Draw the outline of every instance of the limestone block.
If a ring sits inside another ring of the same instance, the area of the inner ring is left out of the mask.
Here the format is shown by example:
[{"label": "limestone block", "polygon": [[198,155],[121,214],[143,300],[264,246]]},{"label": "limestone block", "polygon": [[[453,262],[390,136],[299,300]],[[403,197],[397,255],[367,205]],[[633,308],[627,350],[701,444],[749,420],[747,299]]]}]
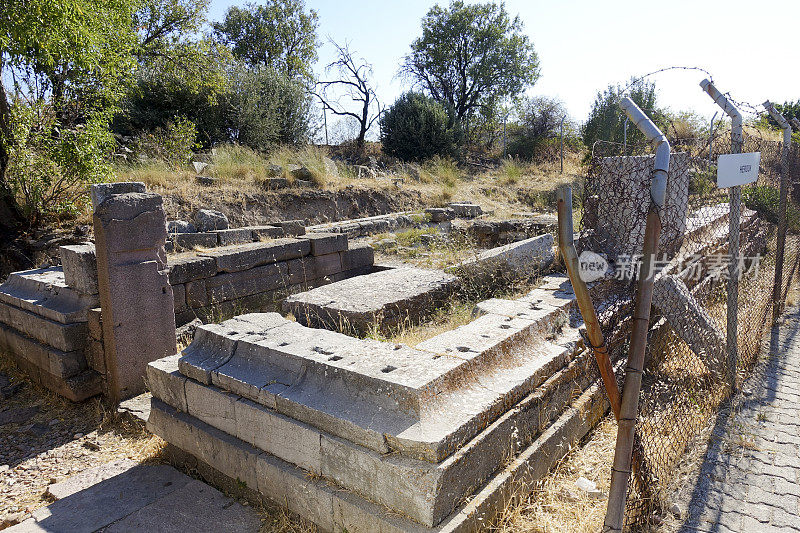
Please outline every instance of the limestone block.
[{"label": "limestone block", "polygon": [[440,271],[404,267],[381,271],[340,281],[289,297],[283,303],[284,311],[293,313],[300,323],[311,325],[321,325],[330,329],[353,328],[358,331],[365,331],[377,324],[389,328],[406,319],[417,320],[429,314],[455,289],[458,278]]},{"label": "limestone block", "polygon": [[298,236],[305,235],[306,232],[305,223],[303,220],[290,220],[288,221],[282,221],[271,224],[280,227],[284,232],[285,236]]},{"label": "limestone block", "polygon": [[199,209],[194,215],[194,221],[199,232],[208,232],[216,230],[223,230],[229,228],[229,222],[227,217],[222,212],[205,209]]},{"label": "limestone block", "polygon": [[168,259],[169,275],[169,281],[171,285],[176,285],[199,279],[213,277],[217,272],[216,263],[214,259],[210,257],[194,256],[186,256],[182,257],[172,257]]},{"label": "limestone block", "polygon": [[374,265],[374,250],[369,244],[363,243],[365,244],[359,244],[351,245],[348,250],[341,252],[342,258],[342,270],[350,270],[361,267]]},{"label": "limestone block", "polygon": [[312,257],[305,257],[303,258],[291,260],[287,262],[287,281],[289,285],[301,284],[318,278],[316,267],[316,260]]},{"label": "limestone block", "polygon": [[726,338],[724,333],[716,322],[697,301],[683,282],[677,276],[660,276],[655,279],[653,292],[653,304],[666,319],[675,332],[707,365],[711,371],[716,373],[720,376],[725,376],[726,368]]},{"label": "limestone block", "polygon": [[177,233],[169,234],[176,249],[187,249],[208,248],[212,248],[217,246],[218,239],[216,233],[212,232],[204,232],[200,233]]},{"label": "limestone block", "polygon": [[239,228],[235,229],[216,230],[215,232],[218,238],[218,246],[228,246],[253,242],[253,234],[251,228]]},{"label": "limestone block", "polygon": [[196,227],[190,222],[182,220],[171,220],[167,222],[167,229],[168,233],[172,234],[177,233],[193,233],[197,232]]},{"label": "limestone block", "polygon": [[188,307],[193,309],[203,307],[210,305],[205,284],[206,280],[202,279],[189,282],[185,284],[185,296]]},{"label": "limestone block", "polygon": [[141,182],[120,182],[118,183],[106,183],[96,184],[92,186],[90,191],[93,208],[96,210],[106,197],[114,194],[133,193],[145,193],[145,184]]},{"label": "limestone block", "polygon": [[282,238],[264,242],[250,243],[233,248],[229,248],[204,252],[200,255],[215,259],[218,272],[236,272],[271,263],[286,261],[308,255],[310,251],[310,241],[287,238]]},{"label": "limestone block", "polygon": [[63,379],[76,375],[87,367],[86,359],[83,350],[63,351],[35,340],[21,333],[14,328],[0,324],[0,347],[17,358],[26,360],[33,365],[56,378]]},{"label": "limestone block", "polygon": [[455,217],[455,213],[453,209],[447,208],[428,208],[424,211],[430,218],[431,222],[443,222],[451,220]]},{"label": "limestone block", "polygon": [[104,346],[102,342],[94,339],[90,339],[87,349],[86,358],[88,367],[102,375],[106,374]]},{"label": "limestone block", "polygon": [[87,310],[99,304],[99,298],[95,295],[84,295],[66,285],[63,270],[59,267],[46,268],[12,273],[0,287],[0,301],[25,310],[51,320],[64,324],[79,322],[85,322]]},{"label": "limestone block", "polygon": [[98,294],[97,281],[97,271],[95,247],[93,243],[84,243],[79,245],[59,246],[59,251],[66,284],[83,294]]},{"label": "limestone block", "polygon": [[178,285],[172,285],[173,296],[174,306],[175,312],[178,313],[187,309],[186,290],[185,285],[180,284]]},{"label": "limestone block", "polygon": [[[590,188],[598,195],[596,212],[589,217],[595,223],[599,238],[605,241],[609,248],[606,253],[632,255],[641,253],[644,237],[644,231],[650,198],[649,189],[652,177],[654,156],[636,156],[609,157],[602,160],[600,170]],[[688,153],[671,153],[667,183],[665,207],[661,215],[662,231],[659,243],[660,250],[672,253],[678,247],[687,228],[686,223],[688,203],[689,168]],[[614,209],[607,208],[613,202]]]},{"label": "limestone block", "polygon": [[143,391],[146,366],[148,362],[176,353],[174,298],[169,282],[164,245],[167,234],[162,198],[158,195],[145,193],[129,193],[109,196],[95,210],[94,217],[100,297],[102,310],[103,339],[106,364],[107,390],[113,402],[126,399]]},{"label": "limestone block", "polygon": [[290,419],[247,399],[240,398],[235,404],[235,415],[237,427],[235,434],[238,438],[262,450],[313,473],[321,473],[321,449],[320,444],[321,436],[320,432],[309,426]]},{"label": "limestone block", "polygon": [[89,336],[92,340],[102,341],[102,319],[101,308],[92,308],[87,313],[87,321]]},{"label": "limestone block", "polygon": [[0,301],[0,322],[7,325],[44,344],[66,352],[81,350],[86,346],[88,339],[88,329],[85,322],[79,322],[68,324],[53,321],[38,315],[10,305]]},{"label": "limestone block", "polygon": [[470,203],[450,203],[448,207],[453,210],[456,217],[463,218],[474,218],[479,216],[483,214],[482,208],[478,205]]},{"label": "limestone block", "polygon": [[257,267],[242,271],[220,274],[205,280],[206,299],[207,303],[214,303],[231,300],[259,293],[267,292],[287,286],[288,270],[286,263],[277,263]]},{"label": "limestone block", "polygon": [[212,389],[204,385],[188,379],[185,383],[185,389],[187,412],[202,421],[230,435],[236,436],[235,402],[237,402],[237,397],[233,394],[222,392],[216,392]]},{"label": "limestone block", "polygon": [[314,256],[320,256],[340,252],[348,249],[348,240],[346,235],[333,233],[334,234],[324,233],[313,233],[305,235],[305,239],[309,240],[311,246],[310,253]]},{"label": "limestone block", "polygon": [[554,261],[554,239],[550,233],[491,249],[480,253],[475,257],[467,260],[446,270],[450,272],[472,275],[488,274],[497,269],[501,269],[506,273],[510,271],[520,275],[531,276],[536,272],[549,266]]},{"label": "limestone block", "polygon": [[178,361],[181,355],[177,354],[148,363],[146,372],[148,388],[152,393],[154,397],[159,399],[183,412],[187,412],[187,402],[186,398],[185,385],[187,378],[179,372]]},{"label": "limestone block", "polygon": [[267,225],[265,226],[258,226],[250,227],[252,233],[253,241],[257,241],[275,238],[284,237],[285,235],[283,229],[277,226]]},{"label": "limestone block", "polygon": [[329,276],[342,271],[341,257],[340,253],[331,253],[326,255],[319,255],[314,258],[314,268],[317,278]]}]

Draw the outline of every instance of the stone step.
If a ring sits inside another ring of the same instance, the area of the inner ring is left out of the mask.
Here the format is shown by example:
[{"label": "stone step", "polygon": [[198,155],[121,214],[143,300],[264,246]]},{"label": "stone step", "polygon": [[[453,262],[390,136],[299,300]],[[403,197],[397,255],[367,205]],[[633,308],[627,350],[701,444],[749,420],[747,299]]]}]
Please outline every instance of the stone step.
[{"label": "stone step", "polygon": [[243,506],[202,482],[191,478],[168,465],[139,465],[131,460],[94,467],[78,475],[50,487],[57,501],[35,511],[31,518],[6,530],[13,533],[55,531],[116,533],[136,531],[191,531],[196,533],[224,531],[257,532],[260,526],[260,518],[254,510]]},{"label": "stone step", "polygon": [[[504,508],[509,498],[545,475],[575,443],[594,427],[606,411],[608,405],[599,388],[593,386],[581,395],[530,444],[519,449],[519,453],[487,481],[477,486],[467,503],[451,501],[459,507],[429,527],[407,519],[392,510],[330,483],[324,477],[310,476],[306,471],[227,434],[154,398],[148,429],[231,479],[235,479],[315,523],[325,531],[348,531],[352,533],[370,533],[376,531],[396,533],[447,532],[477,532]],[[405,484],[393,487],[395,493],[403,493],[410,488]],[[378,481],[376,476],[362,481],[368,483]]]},{"label": "stone step", "polygon": [[62,324],[70,324],[78,322],[87,322],[87,309],[99,306],[99,299],[97,295],[85,295],[67,286],[63,271],[59,266],[48,268],[23,271],[10,274],[8,278],[0,287],[0,301],[7,304]]},{"label": "stone step", "polygon": [[0,301],[0,322],[43,344],[64,352],[71,352],[85,349],[88,343],[88,327],[87,322],[78,322],[64,323],[51,320],[40,315]]},{"label": "stone step", "polygon": [[283,312],[293,314],[300,323],[307,326],[349,332],[365,333],[378,327],[386,332],[408,321],[417,321],[434,312],[457,286],[458,280],[455,276],[436,270],[405,267],[384,270],[334,283],[292,296],[283,301]]},{"label": "stone step", "polygon": [[0,324],[0,349],[15,354],[20,358],[24,358],[34,365],[58,378],[69,378],[88,368],[84,350],[77,350],[65,352],[39,342],[21,333],[17,329]]}]

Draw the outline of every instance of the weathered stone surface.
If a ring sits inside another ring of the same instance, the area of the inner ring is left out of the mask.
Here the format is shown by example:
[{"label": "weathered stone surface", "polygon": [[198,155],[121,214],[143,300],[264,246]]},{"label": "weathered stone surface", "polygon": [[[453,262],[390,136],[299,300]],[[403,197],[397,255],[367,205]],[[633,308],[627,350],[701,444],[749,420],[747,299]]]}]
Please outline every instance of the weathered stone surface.
[{"label": "weathered stone surface", "polygon": [[207,251],[202,253],[203,257],[213,258],[216,262],[218,272],[235,272],[247,270],[262,265],[290,260],[308,255],[310,251],[310,241],[288,238],[283,238],[264,242],[251,243],[234,247]]},{"label": "weathered stone surface", "polygon": [[430,218],[431,222],[443,222],[451,220],[455,217],[455,213],[453,209],[449,208],[428,208],[424,211]]},{"label": "weathered stone surface", "polygon": [[238,228],[234,229],[219,230],[215,232],[217,234],[219,246],[227,246],[253,242],[253,236],[251,228]]},{"label": "weathered stone surface", "polygon": [[[86,358],[82,349],[77,349],[70,351],[65,351],[55,348],[48,344],[36,340],[20,333],[18,329],[0,324],[0,346],[4,350],[28,361],[32,364],[57,378],[64,379],[78,374],[87,367]],[[83,335],[88,334],[84,328]]]},{"label": "weathered stone surface", "polygon": [[311,248],[311,255],[318,256],[340,252],[347,250],[348,246],[348,239],[346,235],[340,234],[313,233],[303,236],[310,242]]},{"label": "weathered stone surface", "polygon": [[[504,508],[507,498],[523,487],[543,477],[568,449],[570,444],[582,438],[599,420],[607,408],[600,391],[594,388],[581,396],[551,427],[530,445],[523,449],[517,458],[476,491],[469,504],[440,522],[432,530],[385,511],[384,507],[372,504],[349,491],[338,488],[332,491],[323,480],[312,481],[299,469],[268,454],[258,454],[257,450],[235,439],[231,440],[220,431],[156,401],[148,426],[155,433],[201,459],[212,455],[202,448],[212,446],[217,455],[228,458],[220,465],[223,473],[233,478],[239,477],[241,469],[255,461],[258,472],[256,486],[261,493],[273,500],[287,504],[289,509],[306,517],[328,530],[346,527],[347,531],[360,532],[384,531],[405,532],[439,531],[460,532],[475,531],[478,524],[485,523]],[[397,497],[411,494],[410,490],[393,490]],[[397,487],[412,483],[414,479],[403,479]],[[422,495],[421,499],[431,504],[430,495]],[[374,480],[379,487],[380,480],[370,477],[362,481]],[[331,455],[331,466],[336,464]]]},{"label": "weathered stone surface", "polygon": [[[211,278],[203,280],[201,285],[194,281],[187,285],[187,301],[190,306],[205,305],[231,300],[287,287],[288,269],[286,262],[265,265],[236,272],[219,274]],[[204,287],[205,294],[198,293],[197,287]]]},{"label": "weathered stone surface", "polygon": [[483,214],[483,209],[478,205],[464,202],[462,203],[450,203],[448,207],[452,210],[455,216],[461,218],[474,218]]},{"label": "weathered stone surface", "polygon": [[341,252],[342,270],[350,270],[367,266],[372,266],[374,263],[374,249],[366,243],[349,246],[349,249]]},{"label": "weathered stone surface", "polygon": [[720,377],[725,377],[726,345],[725,335],[715,321],[692,295],[688,288],[677,276],[667,276],[658,276],[654,282],[653,291],[653,304],[667,320],[674,331],[707,365],[711,371],[717,373]]},{"label": "weathered stone surface", "polygon": [[182,220],[171,220],[167,222],[167,230],[169,234],[176,233],[193,233],[197,232],[196,226],[190,222]]},{"label": "weathered stone surface", "polygon": [[378,325],[389,329],[406,320],[416,321],[432,312],[456,287],[457,277],[439,271],[404,267],[377,272],[326,285],[288,298],[284,301],[283,308],[285,312],[290,312],[303,324],[332,329],[343,328],[347,330],[365,331]]},{"label": "weathered stone surface", "polygon": [[56,502],[35,511],[31,518],[8,530],[17,532],[72,531],[117,533],[135,531],[181,531],[212,532],[226,530],[257,533],[261,522],[254,511],[237,503],[206,484],[192,479],[167,465],[140,465],[128,460],[96,467],[51,487],[60,497]]},{"label": "weathered stone surface", "polygon": [[205,232],[201,233],[174,233],[169,235],[176,249],[212,248],[217,246],[218,240],[216,233],[212,232]]},{"label": "weathered stone surface", "polygon": [[550,265],[554,259],[554,240],[552,235],[545,234],[539,236],[495,248],[482,252],[475,257],[447,269],[447,271],[466,275],[479,275],[483,273],[490,274],[498,269],[502,269],[504,276],[511,272],[517,275],[530,276]]},{"label": "weathered stone surface", "polygon": [[84,244],[63,246],[59,247],[59,251],[66,284],[83,294],[93,295],[98,293],[97,282],[97,271],[95,247],[93,243],[82,243]]},{"label": "weathered stone surface", "polygon": [[283,229],[277,226],[267,225],[265,226],[251,226],[250,229],[252,231],[253,241],[277,238],[286,236]]},{"label": "weathered stone surface", "polygon": [[281,177],[269,177],[262,180],[261,185],[264,189],[269,190],[274,190],[283,189],[289,187],[289,183],[288,179]]},{"label": "weathered stone surface", "polygon": [[310,169],[307,168],[307,167],[295,165],[290,165],[289,168],[291,174],[295,179],[306,180],[313,180],[314,176]]},{"label": "weathered stone surface", "polygon": [[301,220],[290,220],[288,221],[282,221],[271,224],[280,227],[284,232],[285,236],[295,236],[304,235],[306,232],[305,221]]},{"label": "weathered stone surface", "polygon": [[81,350],[86,346],[88,338],[88,330],[85,322],[78,322],[67,324],[54,321],[16,307],[0,302],[0,322],[44,344],[66,352]]},{"label": "weathered stone surface", "polygon": [[172,285],[175,314],[181,312],[187,309],[186,290],[184,284],[180,284],[176,285]]},{"label": "weathered stone surface", "polygon": [[169,280],[172,285],[182,284],[193,280],[206,278],[214,276],[217,272],[216,262],[213,258],[209,257],[189,255],[180,257],[170,257],[168,261],[169,273]]},{"label": "weathered stone surface", "polygon": [[67,286],[62,269],[58,267],[46,268],[12,273],[0,287],[0,301],[60,323],[86,322],[86,313],[89,308],[96,306],[99,300],[96,295],[84,295]]},{"label": "weathered stone surface", "polygon": [[164,246],[167,234],[161,196],[152,194],[131,194],[112,195],[102,202],[94,214],[99,286],[103,320],[103,334],[108,394],[115,402],[141,393],[144,389],[144,376],[147,363],[176,353],[174,299],[172,289],[169,283]]},{"label": "weathered stone surface", "polygon": [[332,253],[330,254],[314,257],[314,270],[317,278],[322,278],[336,274],[342,271],[341,257],[340,253]]},{"label": "weathered stone surface", "polygon": [[228,219],[222,212],[205,209],[199,209],[194,215],[194,221],[199,232],[207,232],[217,230],[223,230],[229,227]]},{"label": "weathered stone surface", "polygon": [[106,183],[96,184],[91,187],[90,191],[93,208],[95,211],[105,198],[113,194],[134,193],[145,193],[145,184],[141,182],[120,182],[118,183]]}]

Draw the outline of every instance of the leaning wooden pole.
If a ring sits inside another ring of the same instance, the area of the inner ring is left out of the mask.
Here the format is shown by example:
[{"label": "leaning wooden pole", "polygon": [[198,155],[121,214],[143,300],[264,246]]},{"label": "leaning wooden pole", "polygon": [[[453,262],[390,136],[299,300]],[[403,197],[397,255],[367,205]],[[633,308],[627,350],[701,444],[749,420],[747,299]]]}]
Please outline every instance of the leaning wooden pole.
[{"label": "leaning wooden pole", "polygon": [[579,260],[574,244],[574,235],[572,201],[572,188],[566,184],[557,190],[558,216],[559,249],[567,270],[581,315],[586,326],[587,337],[591,345],[606,392],[608,398],[617,421],[620,415],[621,396],[617,383],[605,340],[586,284],[580,276]]},{"label": "leaning wooden pole", "polygon": [[656,152],[653,176],[650,187],[650,204],[646,221],[641,269],[638,278],[628,362],[626,366],[617,437],[606,518],[603,532],[621,531],[623,526],[628,483],[632,471],[631,462],[645,354],[655,272],[655,264],[661,230],[660,212],[664,206],[670,155],[670,146],[665,136],[631,99],[626,97],[620,102],[620,106],[630,119],[647,138],[656,145]]}]

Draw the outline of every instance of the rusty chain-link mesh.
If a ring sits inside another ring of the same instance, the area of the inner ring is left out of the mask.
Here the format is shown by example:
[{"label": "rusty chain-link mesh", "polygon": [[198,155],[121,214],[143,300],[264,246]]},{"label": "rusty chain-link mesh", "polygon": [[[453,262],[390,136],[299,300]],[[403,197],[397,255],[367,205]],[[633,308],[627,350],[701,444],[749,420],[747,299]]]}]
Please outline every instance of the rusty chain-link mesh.
[{"label": "rusty chain-link mesh", "polygon": [[[676,464],[731,392],[729,358],[726,347],[729,210],[729,190],[716,187],[716,163],[718,155],[731,153],[730,131],[713,138],[670,139],[672,150],[667,185],[667,201],[661,213],[662,224],[646,356],[635,443],[639,459],[629,487],[626,514],[626,529],[642,527],[660,510],[676,487]],[[593,148],[583,194],[578,253],[593,252],[602,255],[610,265],[605,278],[594,282],[590,291],[613,359],[627,358],[636,285],[637,265],[641,255],[654,159],[651,146],[597,142]],[[795,143],[790,149],[789,164],[784,173],[781,162],[782,143],[746,133],[742,152],[762,152],[758,181],[742,188],[740,239],[737,372],[739,383],[752,367],[772,317],[772,301],[778,238],[779,192],[783,174],[790,184],[788,197],[781,302],[785,301],[793,277],[797,274],[800,243],[800,151]]]}]

